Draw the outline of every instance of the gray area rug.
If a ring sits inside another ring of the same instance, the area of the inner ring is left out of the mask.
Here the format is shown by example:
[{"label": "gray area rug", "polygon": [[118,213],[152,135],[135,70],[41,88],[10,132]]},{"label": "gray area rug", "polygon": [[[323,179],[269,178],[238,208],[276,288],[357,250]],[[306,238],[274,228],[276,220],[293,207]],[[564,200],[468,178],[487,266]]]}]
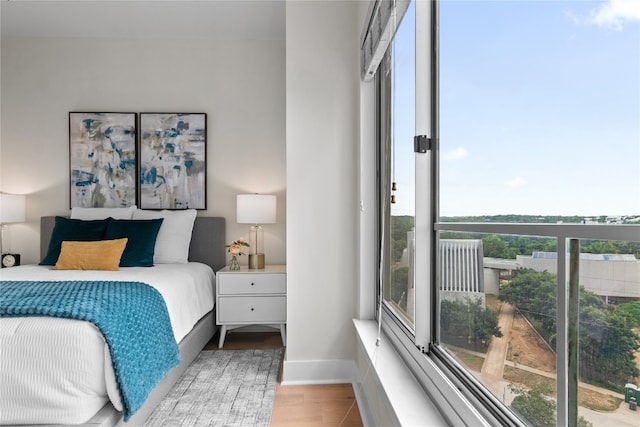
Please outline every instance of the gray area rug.
[{"label": "gray area rug", "polygon": [[202,351],[176,384],[151,415],[145,425],[149,427],[224,426],[234,427],[269,426],[274,402],[277,380],[283,349],[267,349],[265,350],[228,350]]}]

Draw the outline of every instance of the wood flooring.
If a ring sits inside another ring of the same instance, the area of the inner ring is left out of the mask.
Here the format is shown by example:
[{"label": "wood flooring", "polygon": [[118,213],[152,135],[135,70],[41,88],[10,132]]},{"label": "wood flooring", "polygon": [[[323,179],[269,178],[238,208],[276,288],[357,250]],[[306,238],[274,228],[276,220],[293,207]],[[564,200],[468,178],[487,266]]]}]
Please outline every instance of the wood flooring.
[{"label": "wood flooring", "polygon": [[[313,427],[363,427],[354,392],[351,384],[303,385],[282,386],[279,378],[271,421],[271,427],[292,427],[296,426]],[[283,348],[279,332],[270,333],[258,332],[233,332],[226,335],[224,349],[258,349]],[[204,349],[213,350],[218,349],[218,335],[217,333]]]}]

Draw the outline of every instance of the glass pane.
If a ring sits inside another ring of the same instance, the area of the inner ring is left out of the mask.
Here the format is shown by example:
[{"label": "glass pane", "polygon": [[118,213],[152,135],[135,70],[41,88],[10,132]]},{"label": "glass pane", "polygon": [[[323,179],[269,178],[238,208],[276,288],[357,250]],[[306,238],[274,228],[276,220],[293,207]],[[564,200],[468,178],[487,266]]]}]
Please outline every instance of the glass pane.
[{"label": "glass pane", "polygon": [[543,426],[555,425],[556,358],[555,353],[556,318],[556,249],[555,239],[539,237],[440,232],[439,272],[440,318],[439,342],[452,356],[475,376],[486,388],[530,425]]},{"label": "glass pane", "polygon": [[640,340],[640,242],[584,240],[580,242],[579,281],[579,298],[578,363],[579,369],[578,414],[594,426],[637,426],[640,422],[640,413],[629,410],[640,401],[640,354],[637,350]]},{"label": "glass pane", "polygon": [[413,233],[415,210],[415,173],[413,143],[413,137],[415,133],[415,6],[413,2],[405,14],[386,58],[388,68],[383,77],[383,85],[389,93],[387,106],[389,134],[388,162],[389,220],[388,279],[384,291],[385,302],[413,329],[414,323],[414,285],[413,281],[414,245]]},{"label": "glass pane", "polygon": [[[636,2],[611,0],[565,1],[543,1],[441,0],[439,12],[439,222],[596,223],[635,223],[640,217],[640,59],[640,17]],[[470,326],[492,306],[488,287],[476,291],[470,270],[481,276],[471,257],[439,265],[443,287],[454,287],[441,292],[440,340],[452,352],[464,344],[479,360],[462,363],[530,425],[547,425],[547,414],[555,413],[556,397],[563,403],[567,396],[555,397],[555,387],[547,388],[550,379],[555,385],[555,373],[533,365],[545,361],[537,356],[530,361],[528,346],[519,351],[511,341],[500,382],[520,384],[520,389],[494,387],[495,379],[480,375],[492,345],[505,337],[480,335]],[[602,274],[613,274],[613,265],[589,259],[590,270],[600,278],[600,289],[583,275],[587,259],[581,260],[579,363],[580,376],[578,409],[582,425],[638,425],[640,413],[612,403],[609,409],[592,409],[590,401],[606,402],[624,398],[624,381],[637,386],[637,354],[627,351],[639,341],[628,337],[633,327],[612,314],[623,296],[610,294],[619,284],[603,284]],[[524,276],[533,282],[514,305],[514,328],[520,314],[532,332],[531,341],[538,338],[554,349],[557,260],[553,243],[545,241],[529,253],[527,237],[483,236],[483,270],[487,272],[487,258],[499,258],[533,269]],[[498,309],[505,310],[505,295],[516,280],[525,280],[518,269],[515,276],[499,277]],[[448,292],[471,292],[485,297],[460,303]],[[611,242],[583,242],[583,249],[612,251]],[[585,382],[601,389],[604,383],[614,389],[590,399]],[[638,302],[638,277],[625,283],[627,293]],[[513,368],[528,372],[526,378],[512,378]],[[610,348],[615,334],[629,339]],[[462,322],[469,322],[466,344]],[[465,246],[464,252],[479,251]],[[520,405],[527,398],[532,404]]]},{"label": "glass pane", "polygon": [[444,217],[465,217],[465,221],[520,222],[580,222],[587,217],[640,215],[640,79],[640,17],[636,1],[593,0],[541,1],[443,0],[440,4],[440,214]]}]

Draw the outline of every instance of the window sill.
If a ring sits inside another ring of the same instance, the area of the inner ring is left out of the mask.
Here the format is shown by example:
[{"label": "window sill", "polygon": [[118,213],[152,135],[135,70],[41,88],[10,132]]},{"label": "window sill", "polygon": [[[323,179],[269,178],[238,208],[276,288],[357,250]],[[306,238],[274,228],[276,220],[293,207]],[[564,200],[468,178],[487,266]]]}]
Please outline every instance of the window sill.
[{"label": "window sill", "polygon": [[360,397],[365,402],[358,402],[363,414],[363,419],[367,425],[430,426],[447,426],[448,424],[432,401],[418,383],[413,375],[388,340],[386,336],[382,335],[380,345],[376,346],[378,327],[375,321],[369,320],[354,320],[355,328],[359,343],[357,361],[359,380],[357,391]]}]

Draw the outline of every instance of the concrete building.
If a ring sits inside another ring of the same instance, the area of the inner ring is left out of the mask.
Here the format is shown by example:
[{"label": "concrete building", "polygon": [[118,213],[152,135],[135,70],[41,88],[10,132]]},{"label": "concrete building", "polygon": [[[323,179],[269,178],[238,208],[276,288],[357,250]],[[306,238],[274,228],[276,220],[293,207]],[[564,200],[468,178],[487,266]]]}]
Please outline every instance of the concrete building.
[{"label": "concrete building", "polygon": [[475,300],[480,299],[484,308],[485,304],[485,288],[483,260],[483,247],[482,240],[452,239],[441,239],[440,244],[440,293],[441,299],[452,300],[463,302],[467,299]]},{"label": "concrete building", "polygon": [[[608,302],[626,302],[630,300],[640,300],[640,262],[633,255],[625,254],[594,254],[582,253],[580,257],[580,270],[579,275],[580,285],[602,297]],[[546,271],[557,274],[557,254],[553,252],[535,252],[530,256],[519,255],[516,260],[517,264],[524,268],[528,268],[538,271]]]}]

